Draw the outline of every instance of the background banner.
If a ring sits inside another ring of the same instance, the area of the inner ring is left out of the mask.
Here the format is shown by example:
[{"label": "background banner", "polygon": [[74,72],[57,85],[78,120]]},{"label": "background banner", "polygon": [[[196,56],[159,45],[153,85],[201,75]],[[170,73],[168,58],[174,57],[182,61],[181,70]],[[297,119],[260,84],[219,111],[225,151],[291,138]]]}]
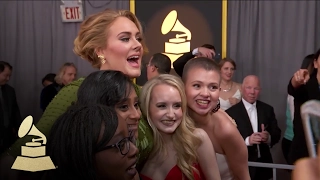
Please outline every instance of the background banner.
[{"label": "background banner", "polygon": [[[221,53],[222,29],[222,1],[134,1],[135,13],[143,25],[147,45],[149,49],[149,54],[144,57],[143,64],[148,63],[147,62],[154,53],[164,53],[169,56],[172,61],[178,58],[180,55],[204,44],[212,44],[216,47],[217,53]],[[144,64],[142,68],[142,75],[137,80],[138,85],[143,85],[146,81],[146,68]]]}]

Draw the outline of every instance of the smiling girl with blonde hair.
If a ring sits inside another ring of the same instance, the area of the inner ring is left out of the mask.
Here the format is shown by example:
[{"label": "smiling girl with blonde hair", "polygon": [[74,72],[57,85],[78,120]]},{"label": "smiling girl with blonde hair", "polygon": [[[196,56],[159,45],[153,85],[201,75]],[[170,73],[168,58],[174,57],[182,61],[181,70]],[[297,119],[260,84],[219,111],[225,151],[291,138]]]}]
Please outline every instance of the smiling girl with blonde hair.
[{"label": "smiling girl with blonde hair", "polygon": [[167,179],[220,179],[220,175],[219,173],[213,146],[207,134],[201,129],[195,128],[195,127],[191,119],[187,114],[187,102],[184,87],[182,81],[178,78],[172,75],[167,74],[163,74],[149,81],[143,86],[140,98],[142,111],[147,116],[147,120],[153,131],[154,141],[154,147],[150,156],[141,172],[142,179]]}]

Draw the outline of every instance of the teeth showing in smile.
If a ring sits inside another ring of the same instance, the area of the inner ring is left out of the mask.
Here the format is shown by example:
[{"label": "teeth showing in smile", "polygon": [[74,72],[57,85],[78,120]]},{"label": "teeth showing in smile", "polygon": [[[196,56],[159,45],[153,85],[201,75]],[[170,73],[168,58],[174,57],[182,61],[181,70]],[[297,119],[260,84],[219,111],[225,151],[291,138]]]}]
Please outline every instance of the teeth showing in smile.
[{"label": "teeth showing in smile", "polygon": [[209,102],[210,101],[204,100],[197,100],[196,102],[199,104],[207,105]]},{"label": "teeth showing in smile", "polygon": [[130,60],[134,60],[139,58],[139,56],[131,56],[127,59]]},{"label": "teeth showing in smile", "polygon": [[132,167],[131,165],[131,169],[132,169],[136,168],[136,164],[135,163]]}]

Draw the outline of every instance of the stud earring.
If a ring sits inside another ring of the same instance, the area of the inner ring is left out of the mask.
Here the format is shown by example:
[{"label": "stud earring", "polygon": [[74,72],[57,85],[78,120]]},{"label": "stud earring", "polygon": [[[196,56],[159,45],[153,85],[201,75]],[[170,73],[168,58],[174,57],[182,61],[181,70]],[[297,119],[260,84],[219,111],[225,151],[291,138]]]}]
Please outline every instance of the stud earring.
[{"label": "stud earring", "polygon": [[105,62],[105,57],[102,55],[98,55],[98,57],[103,65],[104,63],[105,65],[106,60]]}]

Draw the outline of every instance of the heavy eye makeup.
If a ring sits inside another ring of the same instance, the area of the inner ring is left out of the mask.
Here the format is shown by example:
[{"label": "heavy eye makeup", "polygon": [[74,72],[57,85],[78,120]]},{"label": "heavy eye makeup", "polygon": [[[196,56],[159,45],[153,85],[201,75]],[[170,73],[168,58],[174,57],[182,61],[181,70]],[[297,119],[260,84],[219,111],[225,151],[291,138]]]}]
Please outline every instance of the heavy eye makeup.
[{"label": "heavy eye makeup", "polygon": [[138,33],[135,34],[137,35],[133,36],[131,32],[123,32],[119,34],[119,39],[124,42],[129,42],[131,38],[132,38],[138,41],[139,42],[143,41],[142,40],[142,38],[140,32]]}]

